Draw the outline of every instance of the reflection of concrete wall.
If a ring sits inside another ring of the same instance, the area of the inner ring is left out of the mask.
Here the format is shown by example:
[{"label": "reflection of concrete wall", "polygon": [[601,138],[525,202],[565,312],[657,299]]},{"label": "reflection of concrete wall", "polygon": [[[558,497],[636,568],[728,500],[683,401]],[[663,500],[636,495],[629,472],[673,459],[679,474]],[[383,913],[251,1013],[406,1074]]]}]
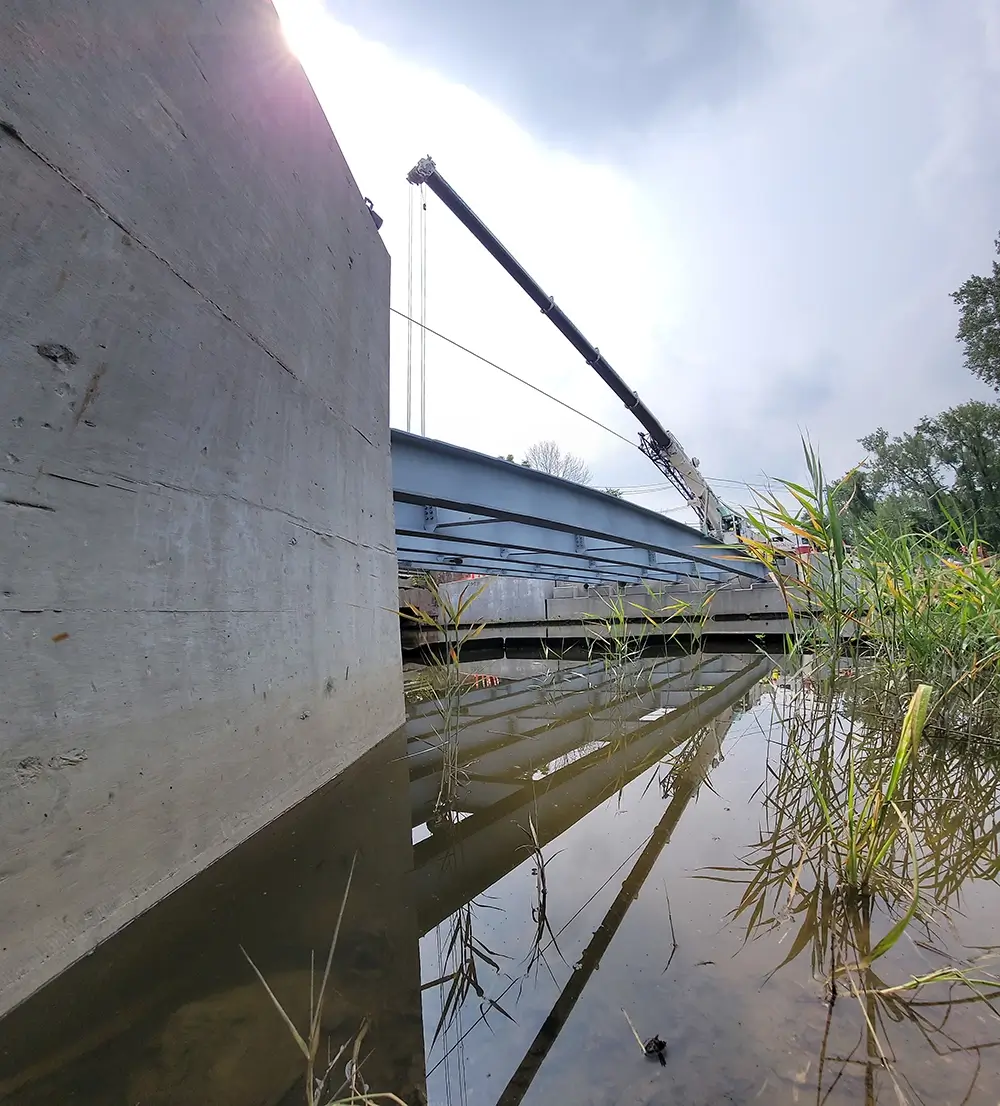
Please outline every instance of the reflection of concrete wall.
[{"label": "reflection of concrete wall", "polygon": [[0,878],[0,1011],[331,776],[402,721],[387,417],[388,257],[308,83],[285,46],[268,0],[8,0],[0,15],[0,178],[4,224],[0,240],[0,837],[5,845]]},{"label": "reflection of concrete wall", "polygon": [[365,1014],[372,1019],[363,1054],[372,1053],[362,1070],[374,1089],[390,1088],[411,1105],[421,1101],[423,1058],[418,943],[410,882],[413,874],[403,734],[399,730],[329,783],[172,895],[10,1014],[0,1027],[0,1101],[21,1106],[139,1104],[143,1106],[301,1104],[304,1061],[238,947],[244,946],[300,1027],[308,1023],[311,957],[321,966],[331,940],[353,856],[357,858],[324,1008],[323,1031],[337,1046],[355,1034]]}]

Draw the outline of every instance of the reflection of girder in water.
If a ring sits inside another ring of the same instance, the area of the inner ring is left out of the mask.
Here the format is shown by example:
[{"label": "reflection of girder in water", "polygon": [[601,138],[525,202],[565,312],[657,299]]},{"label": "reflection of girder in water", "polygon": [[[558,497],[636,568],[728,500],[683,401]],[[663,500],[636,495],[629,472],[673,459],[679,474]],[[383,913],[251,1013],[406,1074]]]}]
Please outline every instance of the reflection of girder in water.
[{"label": "reflection of girder in water", "polygon": [[[724,660],[731,664],[738,659],[735,655],[706,654],[700,652],[656,659],[640,658],[621,664],[611,665],[603,659],[556,669],[542,676],[531,675],[490,688],[463,688],[461,692],[461,712],[463,717],[480,718],[506,714],[527,707],[558,703],[579,694],[581,690],[611,688],[617,681],[626,684],[654,668],[661,672],[689,671],[696,667]],[[434,699],[428,699],[409,709],[406,729],[408,738],[414,741],[420,737],[433,735],[438,728],[440,712],[438,704]]]},{"label": "reflection of girder in water", "polygon": [[[462,778],[453,791],[455,811],[477,811],[522,788],[526,777],[570,753],[597,742],[612,743],[628,738],[627,730],[636,728],[653,706],[674,709],[692,700],[705,688],[725,682],[740,665],[729,657],[714,657],[689,670],[657,671],[622,699],[614,702],[605,690],[597,700],[592,693],[578,692],[573,701],[560,703],[561,714],[549,721],[531,706],[505,716],[508,734],[497,728],[501,723],[495,718],[464,727],[460,733],[458,763],[463,768]],[[418,825],[430,818],[440,791],[440,752],[434,766],[411,766],[411,808],[413,825]]]},{"label": "reflection of girder in water", "polygon": [[[462,743],[470,748],[477,744],[477,737],[496,729],[509,719],[523,713],[539,719],[569,717],[574,711],[585,712],[591,699],[596,704],[602,703],[614,684],[616,676],[601,660],[583,666],[554,672],[546,682],[531,677],[490,691],[462,691],[460,695],[460,716],[462,720]],[[428,701],[411,713],[405,728],[411,772],[440,760],[441,709],[436,701]],[[689,670],[705,662],[700,653],[690,656],[666,659],[657,663],[657,673],[675,673]],[[650,661],[637,661],[622,667],[620,674],[626,680],[649,670]]]},{"label": "reflection of girder in water", "polygon": [[[574,664],[555,669],[543,675],[533,675],[506,682],[496,687],[481,689],[462,689],[461,700],[463,714],[486,716],[495,713],[502,713],[518,704],[537,702],[540,694],[554,700],[572,694],[583,686],[603,681],[606,677],[606,666],[601,660],[582,664]],[[438,705],[434,699],[429,699],[409,709],[406,733],[411,740],[422,735],[431,735],[435,730],[439,713]]]},{"label": "reflection of girder in water", "polygon": [[628,875],[624,880],[617,896],[596,930],[528,1050],[497,1101],[497,1106],[517,1106],[523,1098],[593,973],[598,967],[605,952],[663,849],[669,841],[685,809],[712,767],[721,751],[724,734],[713,724],[703,730],[695,755],[679,774],[671,801]]},{"label": "reflection of girder in water", "polygon": [[[721,682],[744,665],[740,659],[727,656],[706,658],[697,656],[661,661],[652,669],[648,662],[627,675],[627,683],[619,684],[617,675],[589,674],[587,685],[561,689],[558,695],[546,694],[546,688],[517,692],[506,702],[498,698],[487,704],[468,705],[463,695],[457,740],[461,765],[499,748],[526,741],[577,720],[603,717],[612,713],[620,721],[626,720],[629,703],[635,717],[645,712],[642,696],[663,695],[663,687],[684,692]],[[410,779],[416,780],[440,770],[442,758],[442,738],[432,727],[442,725],[440,711],[436,717],[411,719],[406,727]],[[676,700],[659,699],[658,706],[676,706]]]},{"label": "reflection of girder in water", "polygon": [[415,899],[420,932],[424,934],[487,889],[524,859],[523,845],[527,842],[531,817],[541,846],[554,839],[605,799],[741,699],[773,666],[768,658],[757,659],[669,715],[647,722],[612,749],[601,748],[537,781],[527,781],[487,809],[474,814],[444,832],[421,841],[414,848]]}]

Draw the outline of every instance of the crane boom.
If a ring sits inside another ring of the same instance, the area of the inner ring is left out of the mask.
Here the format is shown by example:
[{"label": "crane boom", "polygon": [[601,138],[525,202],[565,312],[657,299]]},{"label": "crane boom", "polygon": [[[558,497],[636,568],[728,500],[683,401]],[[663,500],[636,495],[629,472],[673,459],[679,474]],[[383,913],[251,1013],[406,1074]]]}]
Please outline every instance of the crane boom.
[{"label": "crane boom", "polygon": [[473,235],[526,293],[617,396],[643,427],[639,435],[640,447],[698,516],[703,532],[721,539],[739,530],[737,516],[723,505],[700,472],[696,460],[691,459],[674,436],[666,430],[634,390],[630,389],[601,353],[582,333],[555,302],[528,273],[443,177],[430,157],[424,157],[407,175],[408,182],[415,185],[425,184]]}]

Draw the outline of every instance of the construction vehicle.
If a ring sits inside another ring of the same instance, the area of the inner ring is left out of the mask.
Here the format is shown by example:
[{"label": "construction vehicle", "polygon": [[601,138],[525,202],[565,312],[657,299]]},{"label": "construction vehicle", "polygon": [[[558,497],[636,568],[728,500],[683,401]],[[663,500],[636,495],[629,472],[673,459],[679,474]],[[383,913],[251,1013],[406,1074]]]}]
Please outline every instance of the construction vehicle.
[{"label": "construction vehicle", "polygon": [[747,520],[723,504],[700,471],[697,458],[691,458],[674,436],[667,431],[634,391],[630,389],[595,346],[591,344],[554,301],[527,272],[442,176],[430,156],[420,160],[406,177],[410,184],[427,186],[473,235],[527,294],[632,413],[644,429],[639,434],[639,447],[680,494],[697,516],[703,533],[727,544],[738,544],[741,534],[751,533]]}]

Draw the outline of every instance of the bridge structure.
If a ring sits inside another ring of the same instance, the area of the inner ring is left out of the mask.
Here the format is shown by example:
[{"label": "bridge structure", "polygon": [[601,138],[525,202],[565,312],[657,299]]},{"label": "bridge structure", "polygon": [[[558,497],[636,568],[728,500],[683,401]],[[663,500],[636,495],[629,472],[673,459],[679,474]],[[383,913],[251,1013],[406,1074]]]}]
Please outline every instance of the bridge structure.
[{"label": "bridge structure", "polygon": [[768,570],[736,546],[721,543],[668,517],[589,487],[464,448],[394,429],[391,434],[394,516],[399,569],[415,572],[446,571],[580,583],[638,583],[649,581],[680,583],[694,579],[716,584],[737,580],[767,582]]},{"label": "bridge structure", "polygon": [[389,430],[389,255],[309,81],[292,56],[270,0],[87,0],[15,0],[0,8],[0,190],[10,217],[0,247],[0,502],[0,699],[5,705],[0,767],[0,837],[5,842],[4,894],[0,899],[0,1018],[353,764],[405,722],[397,571],[445,570],[570,584],[662,581],[667,588],[767,578],[743,553],[668,518],[602,493],[454,446]]}]

